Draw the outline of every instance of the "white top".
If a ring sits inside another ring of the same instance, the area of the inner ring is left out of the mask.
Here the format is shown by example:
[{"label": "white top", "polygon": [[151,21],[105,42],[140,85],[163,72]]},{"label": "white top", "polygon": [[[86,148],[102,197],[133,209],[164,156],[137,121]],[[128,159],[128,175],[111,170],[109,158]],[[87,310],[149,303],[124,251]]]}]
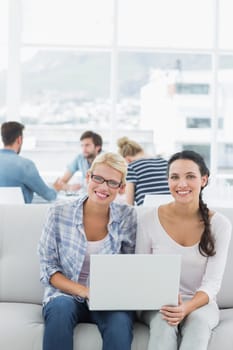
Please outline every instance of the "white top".
[{"label": "white top", "polygon": [[190,298],[198,291],[205,291],[209,297],[209,301],[214,300],[220,288],[225,266],[229,244],[231,236],[231,223],[226,217],[219,213],[215,213],[211,219],[211,229],[215,239],[215,246],[216,254],[212,257],[205,257],[200,254],[198,247],[198,243],[192,246],[186,247],[179,244],[171,238],[162,226],[159,220],[158,213],[158,208],[138,208],[138,227],[136,249],[136,253],[161,254],[178,254],[182,256],[181,273],[180,288],[180,292],[183,297]]},{"label": "white top", "polygon": [[107,236],[106,235],[103,239],[96,241],[88,241],[87,244],[87,249],[84,260],[82,268],[80,274],[78,282],[83,285],[87,286],[89,283],[90,262],[90,255],[93,254],[98,254]]}]

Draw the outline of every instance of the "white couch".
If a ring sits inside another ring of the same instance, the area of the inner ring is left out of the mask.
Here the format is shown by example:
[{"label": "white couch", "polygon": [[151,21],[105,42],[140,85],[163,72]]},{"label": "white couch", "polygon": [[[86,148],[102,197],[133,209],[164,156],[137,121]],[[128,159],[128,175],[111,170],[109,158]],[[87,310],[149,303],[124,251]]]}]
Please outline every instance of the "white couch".
[{"label": "white couch", "polygon": [[[43,322],[41,310],[42,291],[42,287],[39,281],[39,260],[36,252],[37,246],[48,205],[44,204],[27,204],[23,205],[1,205],[0,208],[0,350],[42,350]],[[208,350],[232,350],[233,343],[233,244],[232,241],[225,275],[222,288],[219,297],[219,304],[221,308],[221,321],[217,328],[214,330]],[[81,324],[76,327],[74,337],[74,350],[101,350],[101,339],[97,327],[92,324]],[[144,325],[140,323],[135,323],[134,339],[133,341],[132,350],[146,350],[149,336],[148,328]],[[223,212],[233,221],[233,209],[227,209]]]}]

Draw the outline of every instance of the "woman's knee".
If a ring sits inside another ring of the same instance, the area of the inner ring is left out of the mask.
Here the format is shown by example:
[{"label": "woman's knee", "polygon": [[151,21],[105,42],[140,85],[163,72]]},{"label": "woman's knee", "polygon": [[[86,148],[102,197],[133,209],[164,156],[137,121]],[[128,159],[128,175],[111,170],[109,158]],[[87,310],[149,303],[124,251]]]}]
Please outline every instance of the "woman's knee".
[{"label": "woman's knee", "polygon": [[134,315],[133,312],[128,312],[122,311],[124,312],[118,311],[114,312],[113,312],[110,318],[111,319],[109,323],[108,321],[108,325],[114,329],[114,328],[121,329],[127,329],[132,330],[133,326],[134,319]]},{"label": "woman's knee", "polygon": [[76,321],[74,320],[76,312],[75,302],[72,298],[63,296],[60,296],[55,298],[48,302],[48,303],[44,308],[43,312],[45,321],[45,323],[49,323],[51,322],[56,323],[58,327],[60,323],[63,328],[64,324],[75,323]]},{"label": "woman's knee", "polygon": [[188,315],[184,322],[186,327],[191,326],[189,327],[195,328],[199,330],[203,329],[212,329],[218,324],[219,320],[219,311],[217,307],[217,306],[209,304],[208,304],[204,306],[198,309],[197,309]]},{"label": "woman's knee", "polygon": [[113,350],[114,349],[130,349],[133,338],[133,326],[134,320],[133,313],[131,312],[119,312],[117,311],[112,314],[109,320],[104,333],[103,332],[104,341],[108,342],[111,338],[111,343],[114,344]]},{"label": "woman's knee", "polygon": [[107,335],[116,340],[119,335],[123,335],[126,337],[131,337],[133,332],[134,314],[133,312],[122,311],[115,311],[111,312],[104,312],[98,313],[98,314],[94,321],[98,326],[102,334],[109,334]]},{"label": "woman's knee", "polygon": [[143,321],[148,325],[150,329],[150,333],[151,337],[155,338],[158,337],[160,338],[161,336],[167,339],[168,338],[172,337],[172,338],[176,337],[177,329],[177,327],[173,327],[168,324],[162,317],[161,313],[157,311],[147,311],[143,313]]},{"label": "woman's knee", "polygon": [[159,313],[159,311],[155,310],[157,311],[147,311],[143,312],[142,317],[143,322],[147,324],[151,329],[153,328],[157,328],[163,326],[167,327],[166,326],[167,322],[163,320],[161,313]]}]

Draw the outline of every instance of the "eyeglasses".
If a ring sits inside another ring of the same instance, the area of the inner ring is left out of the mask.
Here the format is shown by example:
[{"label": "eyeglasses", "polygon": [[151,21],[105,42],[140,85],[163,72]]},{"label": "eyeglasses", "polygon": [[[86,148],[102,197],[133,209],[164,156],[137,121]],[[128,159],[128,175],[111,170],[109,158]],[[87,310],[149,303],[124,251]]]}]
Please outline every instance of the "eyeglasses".
[{"label": "eyeglasses", "polygon": [[120,183],[116,181],[111,179],[107,180],[102,177],[102,176],[91,174],[91,178],[95,183],[100,184],[104,184],[102,183],[106,182],[107,186],[111,188],[116,189],[120,187],[122,183],[120,181]]}]

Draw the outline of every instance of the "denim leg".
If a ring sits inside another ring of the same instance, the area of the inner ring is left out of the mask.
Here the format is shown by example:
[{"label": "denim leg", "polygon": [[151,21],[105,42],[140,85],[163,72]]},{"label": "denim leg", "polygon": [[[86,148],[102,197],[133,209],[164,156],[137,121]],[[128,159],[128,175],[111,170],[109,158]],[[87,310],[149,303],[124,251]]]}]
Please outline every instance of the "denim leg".
[{"label": "denim leg", "polygon": [[166,321],[162,319],[162,314],[158,311],[142,311],[140,318],[144,323],[148,325],[150,329],[150,333],[148,346],[147,350],[178,350],[178,341],[177,343],[178,335],[178,330],[176,326],[170,326]]},{"label": "denim leg", "polygon": [[71,297],[62,296],[58,296],[47,303],[43,309],[43,313],[45,321],[45,326],[43,342],[43,350],[73,350],[73,329],[78,323],[87,319],[89,311],[84,303],[79,302]]},{"label": "denim leg", "polygon": [[102,336],[103,342],[103,350],[130,350],[133,337],[133,328],[134,316],[135,316],[134,312],[128,311],[92,311],[90,313],[92,321],[97,324],[98,327]]},{"label": "denim leg", "polygon": [[218,325],[219,319],[219,310],[215,302],[206,305],[202,307],[197,309],[187,316],[187,318],[181,323],[180,327],[181,335],[181,339],[180,350],[207,350],[208,344],[211,334],[212,329]]}]

